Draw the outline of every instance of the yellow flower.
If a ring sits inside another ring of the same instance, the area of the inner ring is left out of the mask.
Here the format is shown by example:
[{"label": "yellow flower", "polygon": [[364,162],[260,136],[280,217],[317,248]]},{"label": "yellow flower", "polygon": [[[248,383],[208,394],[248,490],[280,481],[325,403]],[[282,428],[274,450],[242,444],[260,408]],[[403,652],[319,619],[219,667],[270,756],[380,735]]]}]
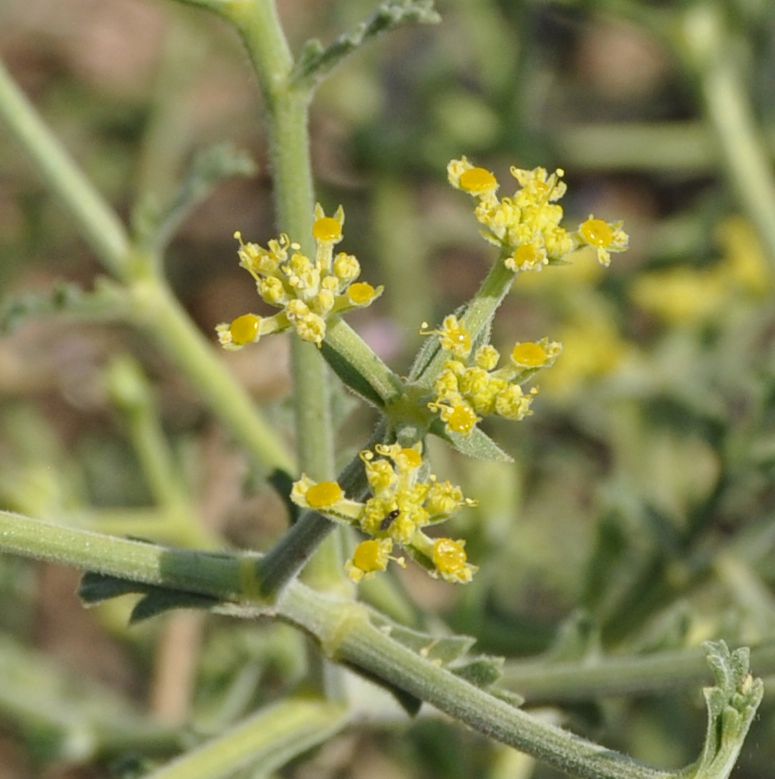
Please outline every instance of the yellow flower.
[{"label": "yellow flower", "polygon": [[477,220],[483,227],[482,235],[489,242],[500,247],[505,266],[514,272],[539,271],[546,265],[560,262],[582,243],[596,248],[599,261],[606,266],[610,261],[610,253],[623,251],[627,248],[628,238],[621,228],[621,223],[611,224],[591,216],[573,235],[560,225],[564,211],[558,203],[568,189],[563,181],[564,170],[558,169],[552,173],[541,167],[530,170],[511,167],[511,173],[519,185],[513,195],[499,198],[496,194],[499,187],[497,180],[491,171],[473,165],[464,157],[449,162],[447,169],[449,182],[456,188],[466,192],[476,199],[474,213]]},{"label": "yellow flower", "polygon": [[511,354],[511,361],[517,368],[532,369],[546,367],[551,365],[562,350],[562,346],[560,343],[546,339],[536,342],[519,342],[515,344]]},{"label": "yellow flower", "polygon": [[[348,576],[357,582],[374,573],[386,570],[390,558],[403,564],[403,558],[391,558],[394,545],[401,544],[430,557],[430,541],[422,532],[423,527],[443,521],[463,507],[472,506],[476,503],[464,497],[461,489],[448,481],[440,482],[424,468],[421,446],[403,447],[397,444],[379,444],[372,450],[364,450],[361,455],[372,495],[362,502],[347,499],[340,484],[332,481],[316,482],[304,474],[293,486],[290,498],[296,505],[317,511],[334,520],[356,526],[370,537],[359,545],[346,565]],[[447,579],[463,582],[465,568],[460,568],[455,575],[449,562]]]},{"label": "yellow flower", "polygon": [[459,358],[464,359],[468,357],[472,348],[472,339],[470,333],[463,323],[459,322],[455,315],[449,315],[444,318],[440,330],[429,330],[428,322],[423,322],[420,331],[421,335],[439,335],[441,348]]},{"label": "yellow flower", "polygon": [[[524,392],[520,385],[539,369],[552,366],[562,349],[561,343],[544,338],[539,341],[517,343],[511,352],[511,366],[497,369],[500,358],[497,349],[488,344],[477,349],[470,365],[470,347],[467,360],[449,360],[434,382],[435,397],[428,404],[429,410],[438,414],[448,433],[470,436],[483,416],[495,414],[511,420],[520,421],[531,413],[531,405],[538,391]],[[451,330],[459,325],[454,317],[448,317],[444,320]],[[448,350],[453,344],[446,345],[442,337],[442,347]],[[433,334],[438,331],[422,330],[426,334]],[[542,183],[543,179],[537,177],[537,183]]]},{"label": "yellow flower", "polygon": [[467,558],[464,541],[457,541],[450,538],[438,538],[433,545],[432,559],[438,574],[447,581],[461,583],[468,583],[477,569],[467,562]]},{"label": "yellow flower", "polygon": [[579,226],[578,235],[581,242],[596,249],[598,260],[603,266],[609,266],[611,261],[610,252],[618,253],[624,251],[628,248],[629,236],[621,229],[622,222],[608,223],[591,215],[588,219]]},{"label": "yellow flower", "polygon": [[342,252],[333,257],[333,247],[343,239],[344,210],[340,206],[333,216],[327,216],[319,204],[315,208],[312,236],[317,244],[314,260],[302,253],[300,245],[284,234],[268,242],[267,248],[243,241],[241,233],[237,232],[239,264],[254,278],[259,296],[269,305],[283,310],[271,316],[261,317],[248,313],[229,323],[219,324],[216,329],[220,343],[227,349],[238,349],[248,344],[257,342],[261,336],[293,328],[302,339],[321,346],[326,334],[326,317],[333,313],[339,313],[368,305],[381,295],[383,287],[374,287],[366,282],[353,283],[360,273],[360,265],[355,257]]},{"label": "yellow flower", "polygon": [[393,548],[393,543],[390,538],[372,539],[361,542],[355,550],[351,559],[346,564],[345,568],[350,579],[356,583],[375,574],[386,570],[390,559],[390,554]]}]

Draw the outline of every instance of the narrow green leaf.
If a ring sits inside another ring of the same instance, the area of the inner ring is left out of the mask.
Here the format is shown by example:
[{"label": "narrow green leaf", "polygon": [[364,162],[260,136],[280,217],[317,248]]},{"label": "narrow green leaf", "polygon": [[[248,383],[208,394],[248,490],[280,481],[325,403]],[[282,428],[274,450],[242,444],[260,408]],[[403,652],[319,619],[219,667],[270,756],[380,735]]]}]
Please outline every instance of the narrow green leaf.
[{"label": "narrow green leaf", "polygon": [[364,400],[380,409],[384,407],[384,401],[363,375],[348,362],[344,356],[332,348],[324,341],[321,347],[322,356],[340,379],[346,386]]},{"label": "narrow green leaf", "polygon": [[372,614],[371,621],[393,639],[415,652],[430,660],[444,665],[448,665],[461,658],[468,653],[477,640],[470,636],[461,635],[443,636],[436,636],[409,628],[394,622],[379,614]]},{"label": "narrow green leaf", "polygon": [[82,576],[78,592],[79,598],[85,606],[95,605],[114,598],[133,593],[142,593],[147,592],[147,586],[140,583],[94,572],[88,571]]},{"label": "narrow green leaf", "polygon": [[300,507],[291,501],[290,496],[294,481],[293,477],[282,469],[276,468],[268,475],[267,480],[281,498],[288,512],[291,525],[295,524],[301,513]]},{"label": "narrow green leaf", "polygon": [[350,54],[366,43],[382,34],[405,24],[431,24],[440,22],[440,18],[433,6],[433,0],[385,0],[370,17],[351,32],[343,34],[326,48],[316,39],[305,42],[297,59],[292,75],[292,81],[297,84],[304,83],[310,88],[320,81],[325,74],[331,70]]},{"label": "narrow green leaf", "polygon": [[459,452],[475,459],[511,463],[515,460],[505,452],[484,432],[477,426],[469,436],[464,436],[451,432],[447,432],[441,420],[435,419],[430,428],[430,432],[445,440]]},{"label": "narrow green leaf", "polygon": [[169,243],[182,223],[197,206],[205,200],[222,181],[238,176],[246,177],[254,175],[257,169],[256,165],[249,155],[228,143],[219,143],[202,150],[195,155],[185,177],[172,201],[160,209],[149,199],[140,202],[131,217],[135,236],[139,244],[159,252]]},{"label": "narrow green leaf", "polygon": [[125,319],[129,312],[126,294],[114,283],[104,278],[98,278],[93,291],[88,291],[73,283],[58,283],[48,293],[34,293],[8,298],[0,305],[0,334],[10,334],[31,319],[37,320],[47,317],[64,315],[78,320],[93,321],[114,321]]},{"label": "narrow green leaf", "polygon": [[114,598],[129,594],[139,594],[143,596],[134,608],[130,616],[131,625],[170,610],[185,608],[211,609],[223,602],[214,597],[135,582],[92,572],[86,572],[82,578],[79,590],[79,596],[84,605],[89,606],[98,604]]},{"label": "narrow green leaf", "polygon": [[493,685],[502,677],[504,658],[490,655],[481,655],[465,661],[460,664],[455,664],[449,668],[453,673],[480,688],[487,689]]},{"label": "narrow green leaf", "polygon": [[157,588],[153,588],[134,607],[130,616],[130,624],[135,624],[168,611],[178,609],[211,609],[222,603],[219,599],[195,593]]}]

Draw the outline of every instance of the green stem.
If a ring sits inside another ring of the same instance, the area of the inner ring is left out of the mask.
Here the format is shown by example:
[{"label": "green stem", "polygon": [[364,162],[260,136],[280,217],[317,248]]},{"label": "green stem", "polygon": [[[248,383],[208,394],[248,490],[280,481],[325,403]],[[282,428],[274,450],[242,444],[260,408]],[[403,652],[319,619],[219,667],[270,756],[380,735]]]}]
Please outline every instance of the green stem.
[{"label": "green stem", "polygon": [[257,461],[271,468],[279,468],[291,473],[295,473],[295,465],[277,435],[257,413],[252,401],[241,386],[234,381],[208,342],[192,325],[189,318],[161,278],[152,277],[132,282],[130,289],[133,301],[133,322],[144,329],[148,335],[186,375],[191,383],[233,434]]},{"label": "green stem", "polygon": [[[641,656],[611,656],[568,662],[552,662],[542,659],[508,662],[504,669],[503,682],[507,687],[523,696],[531,703],[549,703],[593,700],[606,697],[664,693],[701,686],[710,682],[712,678],[703,650],[697,648],[659,652]],[[775,642],[768,642],[751,649],[751,667],[758,677],[775,673]]]},{"label": "green stem", "polygon": [[[306,511],[275,546],[261,559],[260,566],[261,589],[266,597],[278,592],[291,581],[306,564],[320,544],[336,528],[335,523],[323,516],[311,511]],[[337,480],[349,498],[359,499],[365,492],[367,485],[360,457],[356,455],[343,470]],[[385,435],[385,427],[381,423],[377,428],[365,448],[372,448],[374,444],[383,440]]]},{"label": "green stem", "polygon": [[74,566],[87,570],[149,584],[164,586],[232,601],[241,601],[247,603],[262,603],[258,593],[256,556],[240,556],[174,549],[90,531],[34,520],[19,514],[0,510],[0,550],[53,563]]},{"label": "green stem", "polygon": [[163,522],[168,525],[167,533],[181,545],[194,548],[218,548],[223,545],[218,537],[206,529],[191,503],[189,494],[166,437],[163,432],[152,390],[139,365],[131,357],[124,356],[114,359],[108,369],[108,383],[113,400],[123,413],[128,432],[150,490],[157,505],[156,524]]},{"label": "green stem", "polygon": [[692,3],[683,14],[681,34],[674,42],[698,82],[706,117],[716,136],[723,166],[739,203],[757,231],[771,261],[775,264],[775,181],[772,176],[770,158],[764,138],[760,136],[748,94],[747,85],[740,72],[738,42],[729,32],[724,10],[718,2]]},{"label": "green stem", "polygon": [[289,700],[265,708],[213,739],[186,753],[148,775],[147,779],[220,779],[231,776],[240,769],[259,766],[266,773],[279,768],[295,757],[334,735],[347,724],[347,711],[343,706],[311,700]]},{"label": "green stem", "polygon": [[130,243],[123,226],[111,209],[75,164],[68,153],[50,132],[24,94],[15,84],[4,66],[0,62],[0,118],[5,121],[14,138],[32,159],[47,185],[62,200],[73,216],[84,237],[107,268],[117,277],[123,278],[127,270]]},{"label": "green stem", "polygon": [[[309,144],[308,123],[309,91],[293,87],[290,82],[293,59],[278,16],[274,0],[254,0],[253,4],[236,4],[230,17],[240,31],[259,80],[266,105],[265,118],[268,132],[269,152],[273,170],[274,200],[278,228],[300,243],[303,251],[312,257],[314,189]],[[294,404],[297,449],[300,469],[315,480],[330,480],[334,475],[334,437],[332,421],[328,369],[318,349],[294,336],[291,362],[294,381]],[[310,581],[325,590],[343,586],[343,535],[341,531],[323,543],[307,572]]]},{"label": "green stem", "polygon": [[230,378],[208,344],[196,330],[161,278],[152,278],[153,259],[135,254],[122,224],[54,137],[0,63],[0,117],[6,121],[14,137],[28,153],[51,189],[59,195],[106,268],[126,282],[134,307],[135,323],[145,326],[150,336],[184,372],[234,434],[256,459],[270,466],[294,472],[295,468],[283,445],[259,415],[243,389]]},{"label": "green stem", "polygon": [[590,742],[536,718],[474,686],[390,638],[368,620],[364,609],[356,604],[328,603],[299,584],[286,589],[279,604],[280,611],[288,619],[317,637],[326,651],[336,660],[365,670],[416,696],[488,737],[528,753],[569,774],[588,779],[654,779],[676,776],[674,772],[663,772],[639,764],[622,755]]},{"label": "green stem", "polygon": [[[483,734],[528,753],[561,770],[586,779],[659,779],[680,774],[654,770],[535,718],[476,687],[391,638],[370,622],[365,606],[321,595],[298,582],[292,582],[284,591],[273,612],[315,636],[332,659],[357,667],[405,690]],[[122,578],[216,596],[249,606],[257,604],[254,558],[235,555],[213,555],[161,548],[155,545],[111,537],[42,522],[0,510],[0,550],[92,570]]]},{"label": "green stem", "polygon": [[[488,327],[501,303],[510,289],[516,277],[515,273],[507,268],[500,256],[488,273],[476,295],[466,305],[461,320],[470,333],[474,341]],[[449,358],[448,354],[439,349],[420,377],[422,382],[427,385],[431,384]]]}]

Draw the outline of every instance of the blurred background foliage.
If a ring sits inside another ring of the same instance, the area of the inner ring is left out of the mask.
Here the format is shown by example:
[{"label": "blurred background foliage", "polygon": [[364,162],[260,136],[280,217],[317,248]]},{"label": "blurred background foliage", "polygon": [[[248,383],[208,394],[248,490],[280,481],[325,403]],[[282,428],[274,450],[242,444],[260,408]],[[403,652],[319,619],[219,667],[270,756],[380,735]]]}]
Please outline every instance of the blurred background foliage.
[{"label": "blurred background foliage", "polygon": [[[701,94],[702,72],[691,72],[680,50],[650,25],[650,14],[677,28],[697,4],[686,2],[528,2],[521,0],[440,0],[441,26],[402,30],[358,53],[322,86],[314,106],[311,131],[319,198],[328,211],[342,202],[347,215],[344,248],[360,257],[366,277],[387,287],[378,304],[351,317],[363,337],[400,372],[417,346],[421,321],[438,321],[474,292],[493,255],[478,235],[468,201],[446,185],[446,161],[462,153],[506,179],[509,165],[565,168],[570,224],[594,214],[624,220],[632,248],[604,272],[589,255],[570,265],[521,276],[495,323],[495,346],[546,336],[564,342],[564,355],[544,377],[534,415],[518,425],[493,423],[491,433],[515,459],[515,465],[467,462],[440,444],[431,444],[436,472],[458,480],[480,503],[456,522],[481,570],[471,587],[455,588],[407,570],[397,578],[416,611],[397,605],[401,618],[476,635],[482,650],[516,658],[537,655],[568,659],[691,647],[712,636],[756,644],[775,641],[774,567],[775,357],[774,257],[735,192]],[[0,142],[0,286],[4,303],[0,347],[0,505],[32,515],[182,544],[213,542],[265,549],[287,524],[283,503],[255,472],[184,380],[136,334],[119,326],[67,317],[67,296],[93,287],[98,264],[18,149]],[[180,299],[203,332],[255,306],[253,287],[237,267],[233,230],[263,243],[274,233],[271,188],[256,86],[236,37],[215,17],[152,0],[5,0],[0,7],[0,56],[58,135],[108,199],[134,224],[173,196],[196,150],[227,140],[256,159],[258,174],[226,182],[182,225],[167,254],[167,270]],[[266,701],[305,683],[305,641],[283,626],[247,625],[185,612],[127,628],[130,604],[116,602],[84,612],[75,598],[76,573],[4,557],[0,562],[0,779],[138,776],[156,759],[221,728]],[[550,779],[553,771],[429,716],[410,726],[401,719],[351,731],[277,774],[290,777]],[[655,765],[674,766],[692,760],[701,741],[702,701],[697,687],[589,700],[549,711],[569,726]],[[722,3],[732,62],[764,143],[775,139],[775,8],[765,0]],[[286,341],[283,335],[222,359],[291,441]],[[311,36],[327,41],[362,20],[372,5],[362,0],[284,0],[279,7],[295,47]],[[775,708],[767,695],[735,776],[762,779],[772,775]],[[373,416],[339,390],[336,399],[342,461],[367,440]],[[126,354],[141,390],[141,421],[123,399],[116,358]],[[175,495],[159,496],[141,430],[174,473]],[[200,519],[193,538],[173,515],[182,506]]]}]

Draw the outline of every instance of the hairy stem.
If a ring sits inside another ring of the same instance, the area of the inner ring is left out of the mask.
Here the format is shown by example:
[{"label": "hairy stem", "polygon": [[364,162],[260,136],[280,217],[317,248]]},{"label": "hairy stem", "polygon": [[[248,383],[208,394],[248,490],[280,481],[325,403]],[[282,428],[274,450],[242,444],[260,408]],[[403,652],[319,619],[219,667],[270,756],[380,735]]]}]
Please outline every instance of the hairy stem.
[{"label": "hairy stem", "polygon": [[[331,657],[400,687],[485,735],[526,752],[566,772],[587,779],[656,779],[680,775],[649,768],[536,718],[478,688],[398,642],[370,622],[366,608],[358,604],[321,595],[298,582],[289,583],[272,612],[312,634]],[[215,555],[168,549],[151,544],[110,537],[33,520],[21,515],[0,511],[0,550],[97,571],[127,579],[216,596],[248,606],[261,604],[256,598],[255,558],[236,555]]]}]

